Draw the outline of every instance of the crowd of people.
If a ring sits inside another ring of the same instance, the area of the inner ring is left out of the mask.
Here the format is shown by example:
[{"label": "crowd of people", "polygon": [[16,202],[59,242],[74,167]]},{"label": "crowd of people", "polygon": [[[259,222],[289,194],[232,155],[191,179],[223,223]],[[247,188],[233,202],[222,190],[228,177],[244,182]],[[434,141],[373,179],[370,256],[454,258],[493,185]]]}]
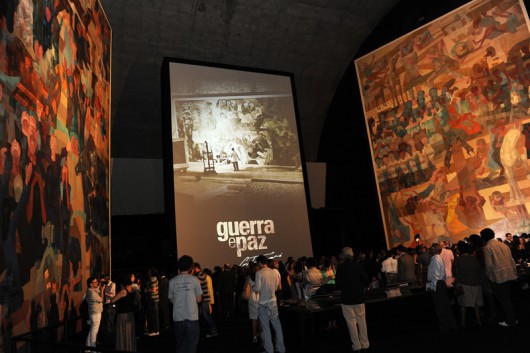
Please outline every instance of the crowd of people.
[{"label": "crowd of people", "polygon": [[[154,336],[173,331],[176,339],[177,352],[195,352],[201,332],[206,339],[219,335],[218,326],[236,316],[249,316],[253,342],[265,352],[286,352],[278,307],[287,302],[306,302],[318,294],[340,293],[341,309],[351,338],[353,351],[363,351],[369,348],[364,303],[370,290],[407,285],[411,288],[424,289],[431,293],[441,333],[470,325],[468,311],[473,312],[471,325],[480,326],[497,318],[500,326],[511,327],[518,325],[509,294],[511,283],[518,278],[517,267],[525,268],[530,255],[530,237],[526,234],[517,235],[505,234],[504,239],[497,237],[491,229],[485,228],[478,234],[474,234],[454,244],[443,242],[431,244],[428,248],[418,237],[418,245],[414,248],[401,245],[389,250],[353,252],[349,247],[342,249],[338,256],[287,258],[285,262],[260,256],[245,267],[225,265],[213,269],[203,268],[189,256],[182,256],[178,261],[178,274],[170,279],[152,267],[145,276],[125,275],[118,285],[105,276],[99,279],[92,277],[87,280],[88,330],[86,345],[94,348],[97,342],[120,350],[135,351],[137,338],[142,335]],[[337,319],[331,318],[324,330],[337,330]],[[528,284],[521,280],[522,289],[528,289]],[[460,316],[458,321],[453,314],[459,312]]]}]

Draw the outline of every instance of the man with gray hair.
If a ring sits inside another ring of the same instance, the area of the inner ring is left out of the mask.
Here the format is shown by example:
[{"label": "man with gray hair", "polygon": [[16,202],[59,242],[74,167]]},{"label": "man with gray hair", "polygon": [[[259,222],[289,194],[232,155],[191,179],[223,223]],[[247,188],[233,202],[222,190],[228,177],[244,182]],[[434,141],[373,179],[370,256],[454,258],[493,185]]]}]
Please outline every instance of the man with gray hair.
[{"label": "man with gray hair", "polygon": [[369,348],[365,312],[365,288],[369,282],[369,278],[361,265],[353,260],[353,250],[349,247],[344,247],[340,253],[341,264],[338,266],[335,279],[337,288],[341,291],[342,312],[348,327],[349,332],[352,343],[352,348],[354,352],[360,352]]},{"label": "man with gray hair", "polygon": [[485,228],[480,231],[480,235],[486,244],[483,248],[485,268],[485,273],[489,280],[495,297],[499,302],[502,309],[505,315],[504,321],[499,322],[498,324],[505,327],[515,327],[518,323],[516,319],[511,298],[510,290],[511,282],[517,280],[518,276],[516,266],[510,248],[505,244],[496,240],[494,231],[490,228]]}]

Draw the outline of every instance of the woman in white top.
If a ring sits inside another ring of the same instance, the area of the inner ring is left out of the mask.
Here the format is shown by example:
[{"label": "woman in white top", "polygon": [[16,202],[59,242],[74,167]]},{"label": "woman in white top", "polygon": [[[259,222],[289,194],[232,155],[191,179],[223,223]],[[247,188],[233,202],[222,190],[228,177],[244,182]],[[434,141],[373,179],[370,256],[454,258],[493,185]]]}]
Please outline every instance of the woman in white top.
[{"label": "woman in white top", "polygon": [[249,265],[249,270],[248,272],[247,281],[250,286],[250,295],[248,300],[248,304],[249,318],[251,321],[253,337],[253,342],[256,343],[258,342],[258,338],[261,334],[261,330],[259,326],[258,313],[258,308],[259,294],[254,291],[255,281],[255,275],[259,268],[256,262],[251,262]]}]

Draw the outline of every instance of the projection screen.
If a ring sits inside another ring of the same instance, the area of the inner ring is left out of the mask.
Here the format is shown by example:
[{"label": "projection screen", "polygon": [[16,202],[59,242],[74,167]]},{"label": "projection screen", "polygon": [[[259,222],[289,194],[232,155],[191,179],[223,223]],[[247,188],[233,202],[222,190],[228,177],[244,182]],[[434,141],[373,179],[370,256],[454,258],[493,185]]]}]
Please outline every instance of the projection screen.
[{"label": "projection screen", "polygon": [[164,130],[165,162],[166,180],[170,180],[165,192],[172,192],[168,213],[174,214],[177,252],[179,256],[190,255],[205,267],[227,264],[246,265],[260,255],[285,260],[289,257],[312,256],[312,250],[308,217],[308,197],[304,166],[302,162],[292,78],[290,74],[199,63],[165,58],[162,72],[165,99]]}]

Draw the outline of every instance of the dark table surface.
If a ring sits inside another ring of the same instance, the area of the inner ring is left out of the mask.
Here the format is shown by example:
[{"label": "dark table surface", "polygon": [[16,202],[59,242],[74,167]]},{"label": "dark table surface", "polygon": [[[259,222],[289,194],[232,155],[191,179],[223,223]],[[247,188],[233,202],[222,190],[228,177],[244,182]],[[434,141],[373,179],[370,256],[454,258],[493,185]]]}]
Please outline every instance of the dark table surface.
[{"label": "dark table surface", "polygon": [[[282,301],[281,308],[286,310],[312,312],[319,312],[340,309],[341,300],[340,297],[340,291],[336,291],[331,293],[315,295],[310,299],[306,300],[286,300]],[[374,303],[383,302],[404,298],[428,294],[423,288],[412,287],[405,284],[406,285],[396,285],[385,288],[378,288],[366,290],[366,300],[365,304],[369,305]]]}]

